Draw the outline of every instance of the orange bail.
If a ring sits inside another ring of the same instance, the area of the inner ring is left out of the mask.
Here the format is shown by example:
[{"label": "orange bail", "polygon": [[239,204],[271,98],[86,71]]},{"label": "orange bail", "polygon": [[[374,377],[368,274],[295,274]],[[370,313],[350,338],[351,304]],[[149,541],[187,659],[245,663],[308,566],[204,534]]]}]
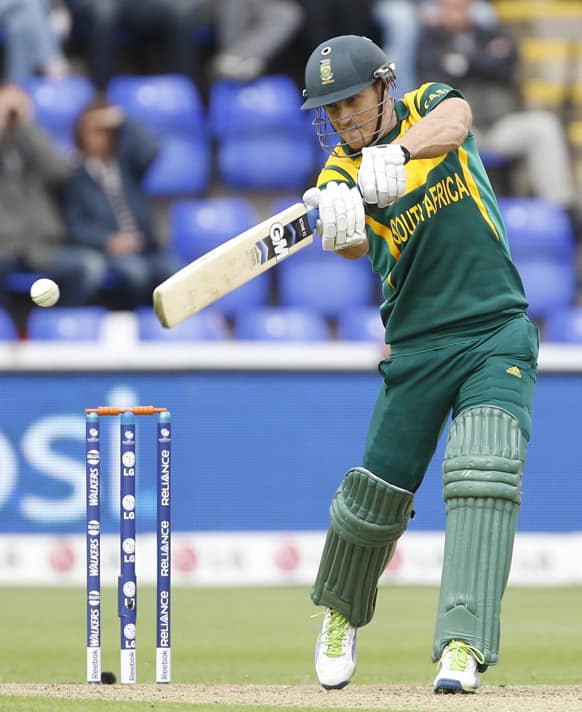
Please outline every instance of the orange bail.
[{"label": "orange bail", "polygon": [[167,408],[163,407],[156,407],[152,405],[145,405],[143,406],[136,406],[132,408],[126,408],[111,406],[99,406],[95,408],[89,408],[85,409],[85,413],[95,413],[100,416],[115,416],[129,411],[135,415],[152,415],[158,413],[167,411]]}]

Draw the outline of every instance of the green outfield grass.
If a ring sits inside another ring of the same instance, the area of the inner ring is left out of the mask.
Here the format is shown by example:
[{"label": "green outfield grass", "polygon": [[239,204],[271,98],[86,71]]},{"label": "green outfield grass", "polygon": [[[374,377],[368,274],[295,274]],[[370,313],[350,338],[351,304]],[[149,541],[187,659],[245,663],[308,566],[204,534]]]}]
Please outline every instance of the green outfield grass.
[{"label": "green outfield grass", "polygon": [[[218,589],[178,588],[173,591],[173,682],[185,684],[314,684],[313,645],[320,621],[305,588]],[[7,588],[0,588],[0,609],[2,613],[2,659],[0,683],[83,683],[85,679],[85,624],[84,590],[60,588]],[[582,637],[581,588],[512,588],[506,593],[502,626],[501,664],[486,674],[486,684],[578,684],[582,678],[580,655]],[[435,670],[430,657],[437,593],[435,588],[382,587],[379,597],[376,620],[361,631],[357,680],[360,684],[430,684]],[[154,682],[154,589],[143,589],[138,600],[138,682]],[[25,700],[0,696],[0,710],[111,710],[131,712],[140,708],[139,703],[94,701]],[[119,673],[119,631],[114,590],[104,590],[103,668]],[[184,705],[173,703],[147,705],[147,710],[184,710]],[[213,704],[212,710],[236,709]]]}]

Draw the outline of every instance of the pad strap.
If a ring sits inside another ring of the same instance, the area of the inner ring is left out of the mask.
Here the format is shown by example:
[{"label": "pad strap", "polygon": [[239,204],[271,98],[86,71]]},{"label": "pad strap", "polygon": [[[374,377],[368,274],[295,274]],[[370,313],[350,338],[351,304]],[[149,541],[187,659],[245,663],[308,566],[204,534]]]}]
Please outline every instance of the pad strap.
[{"label": "pad strap", "polygon": [[447,515],[444,558],[440,596],[433,650],[433,661],[438,660],[444,647],[453,639],[463,640],[483,653],[485,661],[480,670],[498,661],[501,600],[506,586],[510,568],[518,513],[521,497],[521,481],[526,445],[517,418],[498,408],[483,406],[465,411],[455,419],[450,429],[443,467],[443,489]]},{"label": "pad strap", "polygon": [[353,468],[347,474],[333,500],[330,512],[330,523],[318,572],[311,596],[314,603],[332,608],[340,612],[355,626],[360,627],[372,619],[376,600],[378,580],[395,551],[397,541],[405,530],[412,511],[413,494],[390,484],[362,468]]}]

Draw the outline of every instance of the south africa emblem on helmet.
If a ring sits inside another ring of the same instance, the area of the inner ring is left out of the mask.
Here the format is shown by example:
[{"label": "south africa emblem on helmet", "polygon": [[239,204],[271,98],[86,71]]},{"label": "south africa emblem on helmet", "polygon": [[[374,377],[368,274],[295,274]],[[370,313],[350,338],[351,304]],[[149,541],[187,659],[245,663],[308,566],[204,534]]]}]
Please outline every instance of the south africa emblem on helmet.
[{"label": "south africa emblem on helmet", "polygon": [[334,74],[331,67],[331,59],[321,59],[320,62],[320,77],[322,85],[330,84],[335,82]]}]

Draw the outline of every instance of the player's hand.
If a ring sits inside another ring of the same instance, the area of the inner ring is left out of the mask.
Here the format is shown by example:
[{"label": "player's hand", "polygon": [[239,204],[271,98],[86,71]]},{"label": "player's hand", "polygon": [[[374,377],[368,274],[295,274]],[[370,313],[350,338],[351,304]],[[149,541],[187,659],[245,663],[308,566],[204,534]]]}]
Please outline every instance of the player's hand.
[{"label": "player's hand", "polygon": [[406,174],[404,165],[410,157],[410,153],[397,143],[378,146],[366,147],[362,149],[362,160],[358,175],[358,185],[365,202],[383,208],[394,203],[406,193]]},{"label": "player's hand", "polygon": [[323,190],[312,188],[303,195],[303,201],[308,209],[319,208],[319,218],[316,224],[316,230],[322,239],[322,246],[324,250],[332,251],[345,249],[363,243],[366,239],[364,207],[361,194],[356,187],[351,188],[345,183],[330,182]]}]

